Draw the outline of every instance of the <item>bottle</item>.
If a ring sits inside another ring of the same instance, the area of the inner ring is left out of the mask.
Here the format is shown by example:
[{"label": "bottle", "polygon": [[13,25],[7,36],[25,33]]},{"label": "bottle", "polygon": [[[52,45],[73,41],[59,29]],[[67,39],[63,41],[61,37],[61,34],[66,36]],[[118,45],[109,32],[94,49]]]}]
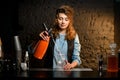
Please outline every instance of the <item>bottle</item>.
[{"label": "bottle", "polygon": [[26,51],[25,56],[25,62],[27,66],[27,70],[29,70],[29,56],[28,51]]},{"label": "bottle", "polygon": [[118,67],[120,71],[120,48],[118,51]]},{"label": "bottle", "polygon": [[2,42],[0,37],[0,60],[4,59],[3,58],[3,54],[2,47]]},{"label": "bottle", "polygon": [[43,40],[39,40],[39,41],[36,48],[34,55],[34,57],[38,59],[42,59],[45,54],[46,51],[49,43],[50,38],[48,41]]},{"label": "bottle", "polygon": [[28,71],[29,69],[29,55],[27,50],[25,53],[24,60],[25,61],[21,62],[21,69],[24,71]]},{"label": "bottle", "polygon": [[116,43],[112,43],[111,45],[110,43],[111,53],[112,54],[108,55],[107,64],[107,71],[110,72],[118,72],[118,57],[115,53]]},{"label": "bottle", "polygon": [[0,37],[0,72],[2,72],[3,66],[3,55],[2,46],[2,42]]},{"label": "bottle", "polygon": [[48,33],[48,37],[49,35],[48,40],[49,41],[43,40],[39,40],[37,44],[36,45],[35,54],[34,52],[34,57],[38,59],[42,59],[44,56],[49,44],[50,40],[50,35],[52,34],[50,34],[52,30],[52,28],[49,29],[49,31],[45,24],[43,24],[45,29]]},{"label": "bottle", "polygon": [[99,61],[98,66],[99,64],[98,68],[99,72],[99,76],[102,76],[103,68],[103,55],[101,54],[99,58]]}]

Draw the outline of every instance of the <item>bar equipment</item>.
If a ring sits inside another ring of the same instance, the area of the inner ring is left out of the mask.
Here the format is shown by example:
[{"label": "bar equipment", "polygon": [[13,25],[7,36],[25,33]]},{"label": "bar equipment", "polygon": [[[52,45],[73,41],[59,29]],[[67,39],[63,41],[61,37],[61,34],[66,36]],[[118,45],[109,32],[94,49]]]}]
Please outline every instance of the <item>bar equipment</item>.
[{"label": "bar equipment", "polygon": [[17,70],[20,70],[21,61],[22,51],[21,45],[20,41],[19,36],[15,35],[17,36],[14,36],[14,40],[15,48],[16,58],[16,62]]}]

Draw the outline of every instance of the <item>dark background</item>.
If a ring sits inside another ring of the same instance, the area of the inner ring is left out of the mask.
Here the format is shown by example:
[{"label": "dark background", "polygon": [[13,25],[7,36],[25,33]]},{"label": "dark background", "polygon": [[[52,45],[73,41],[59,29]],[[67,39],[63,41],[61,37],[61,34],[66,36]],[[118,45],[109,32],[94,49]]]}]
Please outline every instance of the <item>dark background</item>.
[{"label": "dark background", "polygon": [[22,30],[18,25],[18,2],[14,0],[15,1],[11,0],[5,0],[0,3],[1,4],[0,9],[1,10],[0,13],[1,24],[0,29],[0,35],[2,42],[2,46],[5,60],[6,58],[9,59],[15,59],[16,56],[14,52],[13,37],[13,36],[17,35],[20,30]]}]

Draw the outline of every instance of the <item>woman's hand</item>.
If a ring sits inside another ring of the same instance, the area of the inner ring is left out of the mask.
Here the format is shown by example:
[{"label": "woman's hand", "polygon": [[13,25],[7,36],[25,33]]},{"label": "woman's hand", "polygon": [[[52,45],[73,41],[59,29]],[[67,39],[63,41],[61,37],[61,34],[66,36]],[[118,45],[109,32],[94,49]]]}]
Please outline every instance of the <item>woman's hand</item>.
[{"label": "woman's hand", "polygon": [[71,70],[73,68],[72,64],[70,64],[67,60],[66,63],[63,68],[65,69],[63,70]]},{"label": "woman's hand", "polygon": [[66,66],[65,64],[63,68],[65,69],[63,70],[70,70],[77,66],[79,64],[75,61],[74,61],[71,63],[70,64],[67,60],[66,62]]},{"label": "woman's hand", "polygon": [[39,36],[44,40],[48,41],[49,35],[47,31],[44,31],[40,33]]}]

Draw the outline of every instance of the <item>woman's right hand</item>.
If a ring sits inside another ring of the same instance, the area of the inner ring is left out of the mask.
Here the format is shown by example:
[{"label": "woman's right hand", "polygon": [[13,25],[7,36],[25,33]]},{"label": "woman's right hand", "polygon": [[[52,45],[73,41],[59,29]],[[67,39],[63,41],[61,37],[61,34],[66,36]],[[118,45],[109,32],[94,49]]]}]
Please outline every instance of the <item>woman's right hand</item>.
[{"label": "woman's right hand", "polygon": [[44,40],[48,41],[49,35],[47,31],[44,31],[40,33],[39,36]]}]

